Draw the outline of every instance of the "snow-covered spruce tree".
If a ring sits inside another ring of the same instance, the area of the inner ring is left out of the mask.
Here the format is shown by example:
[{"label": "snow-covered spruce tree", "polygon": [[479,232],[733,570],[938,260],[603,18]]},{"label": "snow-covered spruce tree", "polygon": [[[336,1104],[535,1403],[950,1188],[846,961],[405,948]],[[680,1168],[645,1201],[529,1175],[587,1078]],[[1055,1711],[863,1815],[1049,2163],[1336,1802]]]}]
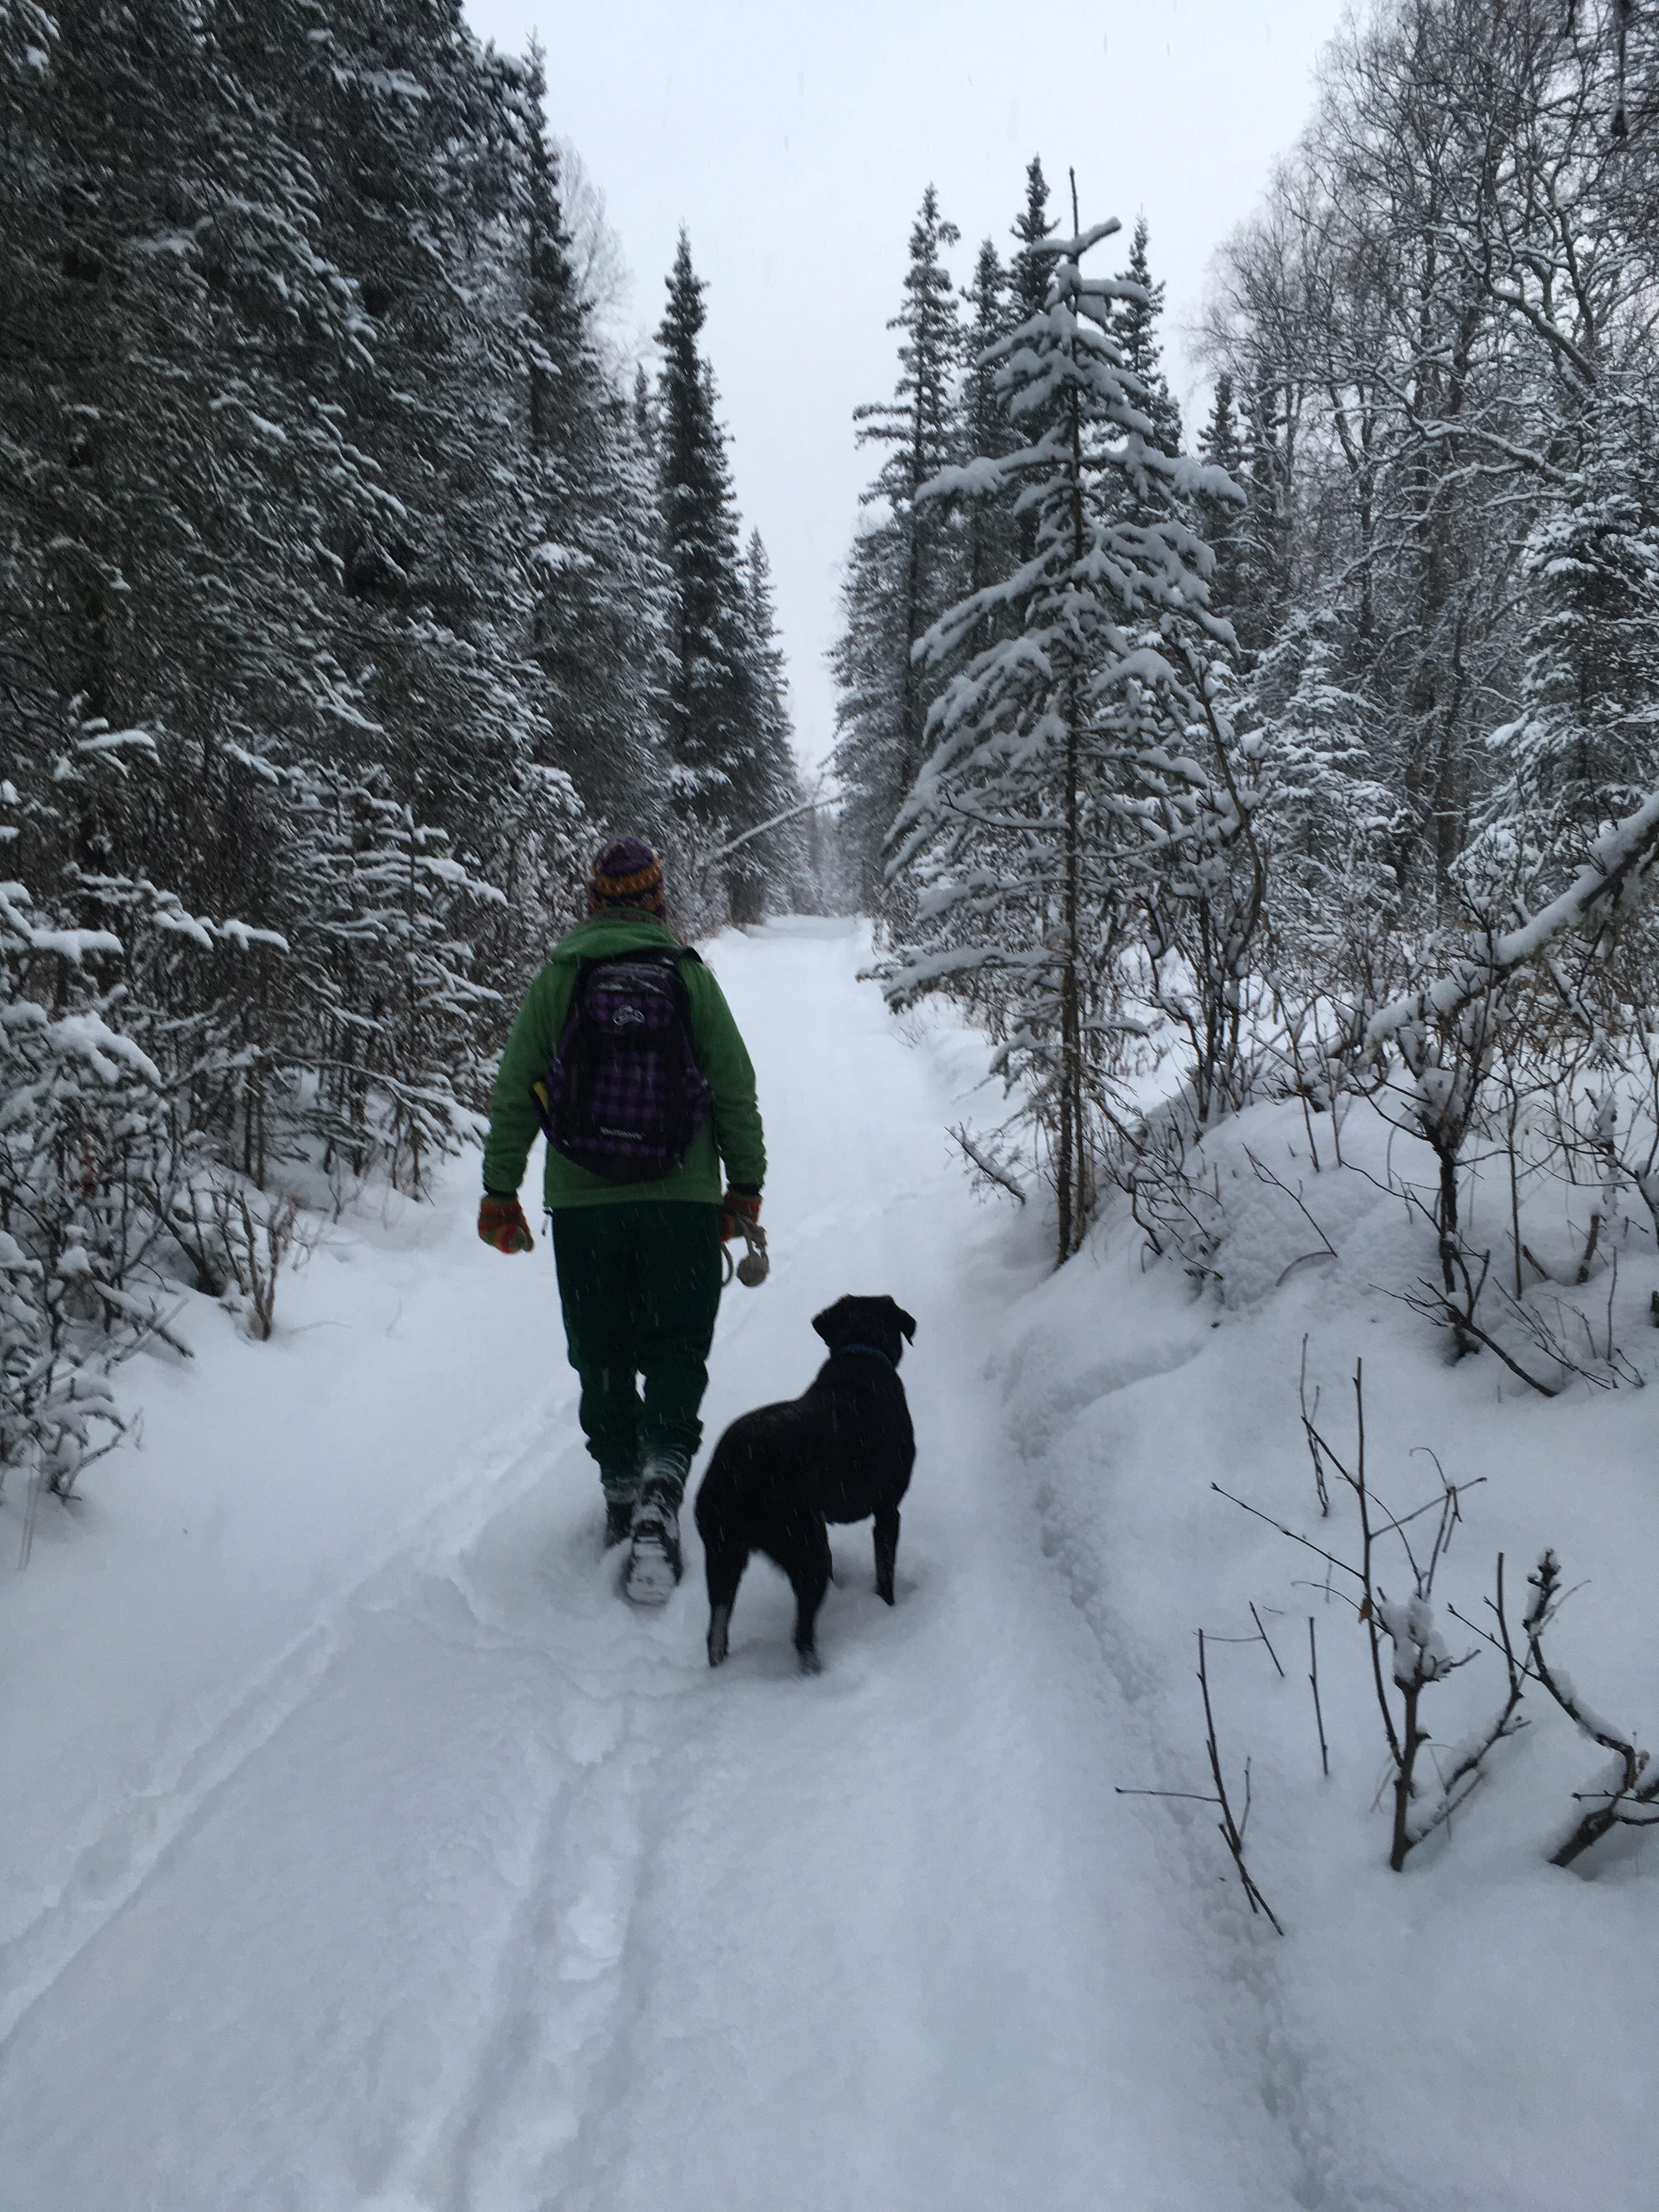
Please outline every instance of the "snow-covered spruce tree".
[{"label": "snow-covered spruce tree", "polygon": [[356,480],[325,503],[312,561],[329,586],[306,650],[296,657],[309,693],[305,720],[253,729],[242,741],[251,757],[365,781],[410,808],[416,822],[445,828],[473,869],[501,868],[522,801],[543,682],[528,649],[534,605],[532,550],[548,534],[536,513],[538,470],[525,431],[526,151],[521,69],[482,51],[448,0],[410,9],[343,0],[323,27],[300,0],[258,9],[229,0],[222,27],[273,135],[292,148],[309,175],[313,246],[335,278],[350,320],[350,343],[337,356],[297,362],[295,400],[335,427],[354,459]]},{"label": "snow-covered spruce tree", "polygon": [[[1012,316],[1009,276],[1003,268],[992,240],[981,241],[972,283],[965,295],[974,311],[964,332],[964,367],[959,404],[962,453],[1001,459],[1020,441],[996,391],[996,365],[989,357],[991,349],[1010,330]],[[978,498],[964,502],[959,514],[964,591],[974,593],[1007,576],[1015,564],[1017,538],[1010,501]],[[991,641],[988,629],[970,641],[975,649]]]},{"label": "snow-covered spruce tree", "polygon": [[1050,193],[1040,156],[1034,155],[1026,168],[1026,188],[1024,204],[1010,230],[1017,244],[1010,268],[1011,314],[1016,327],[1043,311],[1053,275],[1053,264],[1044,245],[1058,227],[1048,212]]},{"label": "snow-covered spruce tree", "polygon": [[1180,410],[1161,368],[1162,346],[1157,332],[1165,296],[1165,285],[1152,281],[1148,254],[1149,227],[1144,215],[1135,223],[1128,263],[1120,275],[1129,289],[1120,303],[1115,330],[1126,366],[1142,388],[1141,409],[1152,424],[1158,449],[1172,458],[1182,451],[1182,430]]},{"label": "snow-covered spruce tree", "polygon": [[902,302],[889,327],[900,332],[899,371],[892,399],[857,408],[858,442],[884,447],[885,458],[862,499],[870,519],[855,547],[844,596],[848,624],[833,658],[841,691],[835,770],[846,793],[842,833],[860,855],[866,899],[880,903],[884,841],[922,762],[928,713],[939,686],[939,674],[918,664],[913,648],[963,589],[960,537],[949,502],[921,500],[921,489],[959,454],[956,387],[961,356],[960,310],[942,252],[958,240],[956,228],[941,216],[934,187],[928,185],[911,232]]},{"label": "snow-covered spruce tree", "polygon": [[1553,896],[1581,862],[1585,845],[1636,806],[1654,780],[1656,724],[1659,722],[1659,457],[1640,409],[1616,395],[1592,393],[1575,429],[1576,459],[1529,533],[1522,563],[1529,617],[1518,716],[1492,736],[1493,751],[1513,769],[1485,808],[1479,845],[1490,856],[1508,853],[1517,890],[1531,902]]},{"label": "snow-covered spruce tree", "polygon": [[[946,469],[927,489],[932,498],[996,496],[1018,485],[1018,513],[1033,537],[1032,556],[1009,577],[961,601],[931,631],[925,649],[935,661],[953,653],[991,611],[1011,610],[1020,629],[974,655],[952,678],[930,718],[935,744],[902,812],[895,866],[915,884],[920,925],[886,964],[886,989],[896,1005],[939,988],[993,987],[1001,1000],[1004,1071],[1025,1080],[1049,1148],[1061,1260],[1079,1248],[1093,1194],[1095,1121],[1110,1042],[1123,1029],[1123,958],[1139,915],[1197,896],[1242,842],[1253,851],[1241,761],[1228,757],[1220,698],[1228,630],[1206,608],[1209,555],[1181,508],[1195,492],[1226,493],[1214,471],[1162,453],[1113,329],[1125,283],[1084,276],[1083,256],[1119,228],[1114,221],[1067,240],[1042,241],[1051,279],[1042,307],[990,349],[1008,418],[1027,435],[1013,453]],[[1238,948],[1217,945],[1212,985],[1237,1010]],[[1213,774],[1195,757],[1196,732],[1221,746]],[[1146,522],[1127,519],[1129,507],[1162,510]]]},{"label": "snow-covered spruce tree", "polygon": [[778,641],[769,557],[757,530],[750,536],[744,562],[753,719],[752,768],[742,779],[741,830],[746,839],[726,863],[734,915],[738,920],[761,919],[767,912],[809,910],[813,902],[801,818],[787,819],[803,801],[795,760],[784,654]]},{"label": "snow-covered spruce tree", "polygon": [[503,900],[500,890],[475,878],[449,853],[446,832],[416,823],[408,806],[362,787],[336,795],[337,813],[352,824],[349,858],[350,933],[359,991],[377,1014],[363,1054],[367,1112],[392,1181],[421,1195],[434,1158],[454,1153],[477,1133],[488,1099],[488,1057],[478,1050],[478,1012],[501,995],[473,977],[471,905]]},{"label": "snow-covered spruce tree", "polygon": [[566,222],[556,160],[547,134],[543,56],[535,49],[522,70],[504,70],[504,92],[518,128],[516,222],[523,258],[509,264],[522,349],[526,494],[535,537],[527,556],[533,593],[530,647],[542,679],[531,744],[538,765],[568,774],[598,819],[630,823],[650,836],[667,830],[666,772],[659,726],[668,572],[659,553],[654,485],[632,409],[616,384],[595,321],[595,305],[581,289]]},{"label": "snow-covered spruce tree", "polygon": [[[905,307],[893,325],[908,332],[896,399],[886,408],[859,410],[870,422],[860,437],[889,436],[895,450],[865,496],[871,517],[854,544],[842,595],[846,626],[831,657],[839,691],[835,772],[847,796],[838,831],[866,910],[902,915],[912,895],[908,877],[889,871],[890,829],[925,755],[927,720],[951,669],[920,660],[915,647],[945,609],[961,595],[984,594],[1031,556],[1036,524],[1009,485],[957,503],[949,514],[917,497],[935,471],[963,456],[1002,459],[1035,433],[1034,424],[1012,425],[998,388],[997,342],[1043,307],[1053,269],[1041,246],[1055,227],[1048,216],[1048,189],[1038,156],[1027,166],[1024,203],[1012,228],[1017,252],[1005,271],[992,240],[982,241],[970,290],[971,319],[963,325],[938,254],[945,240],[931,186],[912,237]],[[923,377],[908,373],[913,325],[925,334],[929,356],[939,356],[951,324],[961,349],[953,404],[941,360]],[[959,658],[1018,629],[1018,611],[988,599],[977,628],[956,647]],[[928,465],[905,471],[907,429],[910,452]]]},{"label": "snow-covered spruce tree", "polygon": [[[396,977],[416,958],[398,928],[486,941],[504,985],[546,939],[545,909],[506,927],[495,903],[442,898],[443,915],[400,919],[363,878],[383,844],[376,823],[402,819],[426,852],[446,832],[468,881],[511,876],[538,808],[535,754],[558,753],[568,729],[561,690],[533,652],[544,544],[559,543],[556,514],[581,501],[567,480],[592,468],[598,406],[560,250],[558,212],[543,141],[535,70],[480,52],[452,6],[392,12],[366,2],[333,11],[325,52],[289,18],[304,50],[275,102],[316,170],[322,234],[353,285],[358,343],[328,393],[371,468],[376,496],[336,513],[325,550],[335,558],[317,722],[294,739],[248,749],[293,771],[279,784],[291,807],[292,893],[283,926],[315,993],[305,1039],[293,1039],[287,1074],[311,1098],[331,1139],[341,1116],[358,1134],[354,1158],[415,1181],[395,1097],[467,1095],[475,1044],[453,1020],[401,1020]],[[350,814],[349,880],[316,825]],[[635,659],[624,646],[613,688],[625,690]],[[540,882],[541,868],[519,868],[520,886]],[[562,415],[546,400],[549,383],[560,386]]]},{"label": "snow-covered spruce tree", "polygon": [[1237,635],[1245,651],[1258,650],[1274,636],[1296,601],[1292,582],[1293,543],[1296,529],[1293,429],[1300,395],[1291,387],[1268,375],[1254,381],[1246,392],[1243,412],[1245,453],[1242,473],[1237,478],[1246,496],[1235,539],[1236,602],[1240,617]]},{"label": "snow-covered spruce tree", "polygon": [[1262,832],[1270,853],[1274,895],[1273,917],[1280,978],[1309,996],[1356,988],[1353,957],[1394,915],[1394,879],[1386,856],[1392,797],[1373,772],[1376,709],[1350,674],[1351,641],[1336,612],[1324,607],[1289,619],[1279,638],[1260,655],[1248,681],[1248,718],[1262,725],[1273,768],[1274,800]]},{"label": "snow-covered spruce tree", "polygon": [[845,799],[839,836],[855,902],[864,911],[881,915],[889,900],[881,848],[904,793],[899,739],[903,708],[894,681],[906,643],[897,616],[903,591],[903,548],[899,534],[886,518],[872,518],[854,538],[842,587],[842,628],[830,656],[836,689],[836,746],[831,761]]},{"label": "snow-covered spruce tree", "polygon": [[[1213,553],[1215,564],[1211,587],[1215,610],[1231,621],[1242,595],[1244,550],[1242,542],[1244,518],[1240,503],[1200,495],[1194,503],[1198,522]],[[1210,415],[1198,436],[1197,449],[1200,458],[1238,485],[1245,482],[1244,453],[1234,400],[1233,380],[1224,369],[1217,377]]]},{"label": "snow-covered spruce tree", "polygon": [[[1044,311],[1053,273],[1053,261],[1044,247],[1057,225],[1048,216],[1049,189],[1039,155],[1034,155],[1027,167],[1024,202],[1010,230],[1016,243],[1009,270],[1009,330],[1015,330]],[[1036,518],[1030,507],[1015,498],[1013,515],[1014,560],[1010,568],[1030,562],[1036,545]],[[1029,410],[1018,428],[1027,441],[1035,439],[1046,425]]]},{"label": "snow-covered spruce tree", "polygon": [[[764,816],[754,811],[743,780],[751,771],[755,716],[747,604],[736,509],[712,369],[700,349],[705,284],[694,272],[688,235],[682,230],[668,287],[668,307],[657,336],[663,353],[657,398],[657,459],[665,554],[670,574],[666,647],[667,680],[665,720],[674,813],[691,872],[700,869],[699,855],[715,850]],[[719,872],[706,890],[717,909],[730,899],[726,878]]]},{"label": "snow-covered spruce tree", "polygon": [[[506,894],[455,859],[443,828],[418,823],[383,772],[334,769],[310,762],[284,765],[249,756],[249,766],[276,793],[284,817],[294,917],[283,967],[299,977],[304,1026],[248,1110],[250,1140],[243,1156],[228,1163],[263,1187],[270,1168],[298,1145],[337,1182],[349,1186],[377,1170],[414,1195],[424,1195],[433,1158],[458,1150],[475,1134],[487,1095],[488,1037],[498,1030],[502,994],[478,978],[481,949],[497,953],[504,941],[488,929],[487,916],[505,913]],[[525,849],[515,856],[532,912],[568,904],[570,823],[579,806],[567,778],[555,777],[538,823],[528,804],[520,811]],[[549,866],[542,840],[558,854],[550,884],[534,872]]]},{"label": "snow-covered spruce tree", "polygon": [[[1246,669],[1297,620],[1290,581],[1290,423],[1285,400],[1263,378],[1250,385],[1242,404],[1230,369],[1220,369],[1206,424],[1199,434],[1199,457],[1231,480],[1240,497],[1219,501],[1200,495],[1194,513],[1215,558],[1209,599],[1231,625]],[[1364,635],[1364,621],[1348,618],[1351,633]],[[1358,604],[1364,605],[1364,568],[1359,568]]]}]

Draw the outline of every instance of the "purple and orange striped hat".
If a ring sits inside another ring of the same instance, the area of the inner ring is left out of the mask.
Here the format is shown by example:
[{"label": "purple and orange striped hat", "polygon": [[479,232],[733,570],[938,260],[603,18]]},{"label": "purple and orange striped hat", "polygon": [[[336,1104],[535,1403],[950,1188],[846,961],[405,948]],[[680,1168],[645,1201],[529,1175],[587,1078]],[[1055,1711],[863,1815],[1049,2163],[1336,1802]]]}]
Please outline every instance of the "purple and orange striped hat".
[{"label": "purple and orange striped hat", "polygon": [[652,848],[639,837],[625,835],[610,841],[592,861],[587,888],[588,909],[592,915],[609,909],[639,908],[664,920],[666,909],[663,871],[659,859]]}]

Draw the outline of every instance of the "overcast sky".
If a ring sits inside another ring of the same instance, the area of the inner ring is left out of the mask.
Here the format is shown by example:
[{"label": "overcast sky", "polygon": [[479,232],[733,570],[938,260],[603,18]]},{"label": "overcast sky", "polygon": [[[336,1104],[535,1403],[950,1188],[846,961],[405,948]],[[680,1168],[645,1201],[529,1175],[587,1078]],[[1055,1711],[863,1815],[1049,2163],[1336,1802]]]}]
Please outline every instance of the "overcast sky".
[{"label": "overcast sky", "polygon": [[[1307,118],[1315,58],[1346,11],[1342,0],[1041,0],[1027,9],[987,0],[466,0],[479,34],[517,52],[538,32],[546,51],[551,127],[574,143],[600,190],[633,277],[632,322],[647,338],[659,320],[678,227],[689,227],[696,268],[708,283],[706,343],[718,380],[745,526],[758,526],[770,552],[801,754],[818,760],[832,741],[833,691],[823,657],[837,630],[839,574],[875,456],[854,446],[853,407],[891,392],[896,338],[884,325],[897,307],[911,221],[928,181],[963,234],[956,267],[964,279],[983,235],[1006,247],[1031,154],[1039,152],[1058,200],[1075,166],[1083,222],[1147,216],[1153,273],[1167,281],[1166,362],[1179,398],[1205,399],[1181,356],[1181,328],[1197,314],[1213,248],[1252,209],[1273,165]],[[1096,257],[1109,272],[1121,265],[1112,240]]]}]

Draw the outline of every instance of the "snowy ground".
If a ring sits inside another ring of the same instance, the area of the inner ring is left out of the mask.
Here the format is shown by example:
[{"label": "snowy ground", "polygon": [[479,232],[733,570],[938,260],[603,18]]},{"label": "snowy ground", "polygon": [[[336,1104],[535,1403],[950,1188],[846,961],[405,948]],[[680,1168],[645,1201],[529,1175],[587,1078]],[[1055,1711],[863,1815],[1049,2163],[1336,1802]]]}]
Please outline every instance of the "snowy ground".
[{"label": "snowy ground", "polygon": [[[793,1672],[787,1586],[757,1562],[740,1593],[729,1666],[707,1670],[699,1564],[662,1615],[630,1612],[599,1553],[599,1492],[574,1434],[549,1255],[507,1263],[473,1238],[469,1174],[439,1207],[342,1227],[283,1289],[276,1342],[247,1346],[211,1306],[191,1310],[192,1367],[143,1364],[145,1443],[100,1465],[76,1521],[43,1520],[30,1566],[0,1593],[0,2203],[9,2212],[1356,2212],[1638,2211],[1654,2203],[1659,2144],[1649,2083],[1659,1850],[1613,1844],[1589,1875],[1549,1870],[1546,1849],[1595,1756],[1541,1714],[1445,1847],[1389,1875],[1356,1631],[1321,1615],[1334,1775],[1322,1782],[1302,1670],[1279,1683],[1261,1647],[1223,1647],[1217,1674],[1225,1752],[1255,1756],[1254,1871],[1291,1931],[1282,1944],[1244,1909],[1206,1808],[1114,1795],[1115,1783],[1205,1788],[1190,1631],[1248,1632],[1250,1597],[1293,1633],[1310,1599],[1282,1541],[1211,1496],[1212,1473],[1304,1526],[1312,1493],[1294,1414],[1300,1336],[1329,1395],[1365,1352],[1381,1466],[1425,1442],[1492,1476],[1454,1594],[1477,1605],[1493,1547],[1555,1542],[1593,1584],[1561,1640],[1600,1705],[1638,1722],[1659,1710],[1649,1591],[1659,1516],[1645,1395],[1522,1403],[1478,1368],[1442,1369],[1425,1326],[1376,1296],[1401,1210],[1329,1187],[1334,1261],[1270,1286],[1303,1226],[1244,1211],[1228,1304],[1197,1302],[1121,1228],[1050,1281],[1042,1224],[975,1204],[942,1134],[984,1055],[948,1031],[908,1045],[856,975],[859,933],[804,922],[720,943],[713,957],[758,1062],[770,1145],[771,1283],[726,1296],[708,1420],[802,1387],[817,1364],[809,1316],[843,1291],[892,1291],[921,1323],[904,1370],[921,1445],[890,1613],[871,1593],[867,1531],[841,1532],[817,1681]],[[1492,1687],[1471,1668],[1444,1694],[1477,1711]]]}]

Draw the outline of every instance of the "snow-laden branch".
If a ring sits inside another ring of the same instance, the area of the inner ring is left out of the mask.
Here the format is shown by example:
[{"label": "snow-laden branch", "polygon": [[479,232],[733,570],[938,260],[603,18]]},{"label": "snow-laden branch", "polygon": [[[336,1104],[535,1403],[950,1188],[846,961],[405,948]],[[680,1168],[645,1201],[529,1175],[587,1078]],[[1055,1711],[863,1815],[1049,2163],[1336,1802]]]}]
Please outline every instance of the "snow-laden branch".
[{"label": "snow-laden branch", "polygon": [[[1119,217],[1109,217],[1069,239],[1052,238],[1033,242],[1032,252],[1037,255],[1047,255],[1075,262],[1097,244],[1118,233],[1122,227]],[[1132,294],[1145,297],[1144,287],[1131,284],[1128,288]]]},{"label": "snow-laden branch", "polygon": [[1473,946],[1448,972],[1419,991],[1384,1006],[1370,1019],[1365,1037],[1369,1044],[1381,1043],[1407,1027],[1449,1019],[1512,974],[1541,955],[1561,935],[1589,924],[1602,925],[1626,890],[1638,883],[1659,849],[1659,792],[1655,792],[1640,806],[1597,841],[1571,886],[1513,930],[1495,934],[1477,948]]},{"label": "snow-laden branch", "polygon": [[708,854],[699,856],[705,865],[720,860],[767,832],[836,802],[816,796],[781,811],[748,830]]},{"label": "snow-laden branch", "polygon": [[39,926],[30,918],[28,894],[24,885],[16,882],[0,883],[0,929],[33,951],[55,955],[79,966],[87,952],[121,953],[121,939],[106,931],[86,929],[55,929]]}]

